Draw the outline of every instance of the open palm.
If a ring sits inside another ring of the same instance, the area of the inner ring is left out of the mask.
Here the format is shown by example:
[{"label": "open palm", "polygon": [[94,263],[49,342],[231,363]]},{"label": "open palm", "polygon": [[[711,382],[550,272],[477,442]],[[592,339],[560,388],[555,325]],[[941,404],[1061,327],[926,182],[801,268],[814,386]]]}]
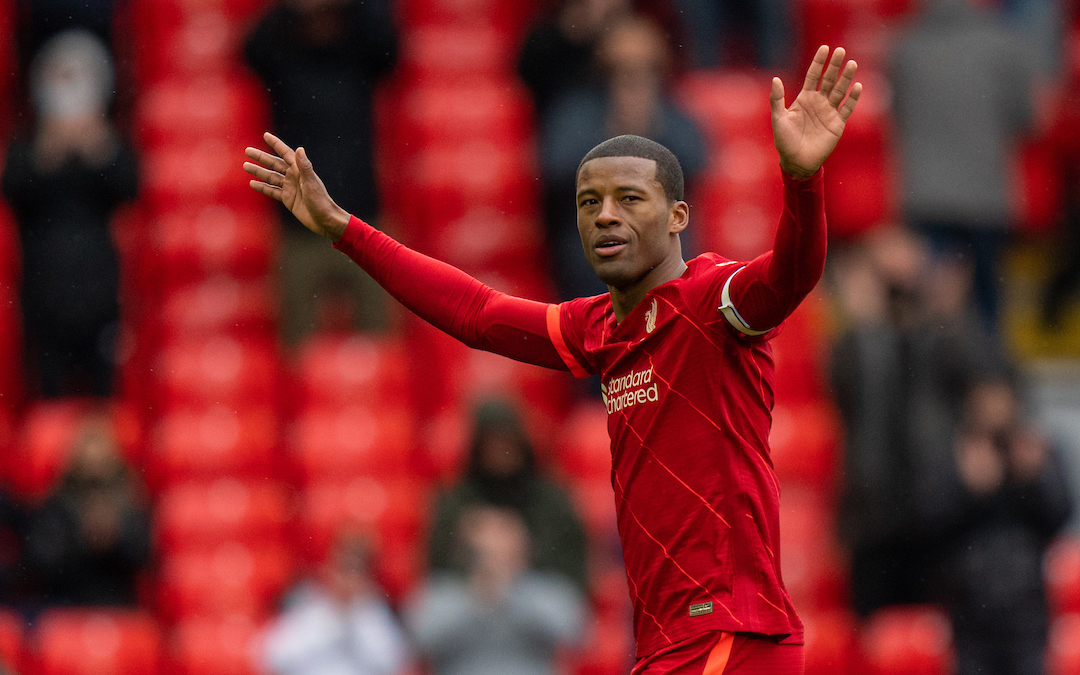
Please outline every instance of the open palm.
[{"label": "open palm", "polygon": [[844,62],[845,52],[843,48],[837,48],[830,59],[828,46],[822,46],[818,50],[807,72],[802,88],[790,106],[785,108],[784,83],[778,78],[774,78],[770,97],[774,142],[780,157],[781,166],[788,174],[800,178],[808,177],[816,172],[835,147],[862,91],[861,83],[852,83],[857,67],[855,61]]}]

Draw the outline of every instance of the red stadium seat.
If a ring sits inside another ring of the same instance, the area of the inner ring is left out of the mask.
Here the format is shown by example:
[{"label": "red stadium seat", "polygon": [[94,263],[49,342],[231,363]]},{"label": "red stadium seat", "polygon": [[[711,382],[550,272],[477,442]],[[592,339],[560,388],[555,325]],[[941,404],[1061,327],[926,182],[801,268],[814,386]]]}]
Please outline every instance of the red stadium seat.
[{"label": "red stadium seat", "polygon": [[835,536],[834,514],[820,491],[787,483],[782,488],[780,511],[780,548],[784,583],[796,607],[810,611],[825,611],[845,607],[847,603],[847,565]]},{"label": "red stadium seat", "polygon": [[567,476],[595,482],[607,481],[610,489],[611,454],[607,423],[609,418],[601,402],[591,403],[581,403],[570,413],[557,436],[554,456],[558,466]]},{"label": "red stadium seat", "polygon": [[195,285],[187,286],[169,293],[161,309],[161,340],[165,342],[202,336],[230,335],[242,339],[265,339],[267,335],[274,335],[277,308],[275,296],[268,280],[242,281],[225,277],[216,277]]},{"label": "red stadium seat", "polygon": [[138,98],[136,116],[138,140],[141,147],[157,147],[174,143],[180,140],[196,141],[203,136],[249,142],[253,138],[258,138],[267,125],[266,114],[269,109],[264,93],[252,77],[203,76],[190,79],[171,78],[149,86]]},{"label": "red stadium seat", "polygon": [[299,547],[306,559],[312,562],[322,562],[338,533],[344,529],[355,529],[373,534],[375,538],[377,576],[383,587],[392,597],[401,598],[419,579],[421,545],[431,498],[429,488],[417,480],[380,481],[373,478],[360,477],[349,480],[323,482],[309,486],[302,494],[297,532]]},{"label": "red stadium seat", "polygon": [[13,673],[25,672],[24,658],[26,660],[26,639],[27,627],[22,617],[12,610],[6,609],[0,609],[0,669]]},{"label": "red stadium seat", "polygon": [[763,146],[772,144],[771,115],[769,100],[770,80],[755,71],[725,69],[717,71],[693,71],[678,82],[675,91],[678,101],[701,126],[707,137],[710,147],[724,149],[737,139],[745,139]]},{"label": "red stadium seat", "polygon": [[849,609],[838,609],[833,611],[819,612],[799,612],[805,626],[805,675],[862,675],[861,660],[857,637],[857,619]]},{"label": "red stadium seat", "polygon": [[785,322],[772,341],[775,374],[774,389],[777,402],[792,405],[815,403],[829,396],[824,365],[828,352],[826,331],[829,324],[830,303],[821,294],[811,293]]},{"label": "red stadium seat", "polygon": [[516,81],[474,78],[461,81],[430,83],[406,89],[400,105],[402,113],[398,129],[412,142],[422,147],[466,141],[481,138],[512,144],[523,144],[529,142],[533,135],[532,104],[527,90]]},{"label": "red stadium seat", "polygon": [[211,479],[221,477],[263,479],[272,475],[276,467],[276,451],[278,440],[277,418],[273,411],[265,408],[246,408],[236,409],[220,406],[202,409],[185,409],[166,412],[155,431],[152,451],[147,459],[147,477],[157,487],[194,479]]},{"label": "red stadium seat", "polygon": [[411,29],[418,27],[433,25],[438,26],[470,24],[481,22],[492,25],[512,37],[525,26],[532,17],[536,4],[535,0],[520,0],[516,2],[501,2],[497,0],[401,0],[399,10],[403,25]]},{"label": "red stadium seat", "polygon": [[150,257],[159,284],[167,289],[203,281],[221,275],[236,279],[257,280],[269,275],[276,251],[278,230],[276,216],[268,207],[241,209],[229,203],[208,203],[197,208],[172,210],[162,214],[153,224],[149,244],[144,251],[135,251],[133,255]]},{"label": "red stadium seat", "polygon": [[416,28],[404,33],[401,49],[400,77],[409,82],[444,82],[449,79],[464,77],[475,78],[479,77],[512,80],[517,39],[490,23],[474,23],[458,25],[429,25]]},{"label": "red stadium seat", "polygon": [[151,213],[163,213],[174,209],[199,208],[207,204],[226,203],[245,209],[265,209],[265,198],[249,188],[246,176],[235,162],[222,161],[221,158],[243,158],[244,148],[252,143],[251,139],[235,139],[212,136],[202,136],[196,139],[177,139],[167,144],[143,149],[141,168],[141,198]]},{"label": "red stadium seat", "polygon": [[161,644],[160,628],[152,616],[138,611],[108,610],[49,610],[40,618],[33,633],[38,675],[154,675],[160,672]]},{"label": "red stadium seat", "polygon": [[1046,675],[1075,675],[1080,672],[1080,614],[1070,612],[1058,616],[1052,619],[1046,654]]},{"label": "red stadium seat", "polygon": [[1047,552],[1045,559],[1045,570],[1048,601],[1053,612],[1058,614],[1071,613],[1075,614],[1080,613],[1080,540],[1074,536],[1063,536],[1053,543]]},{"label": "red stadium seat", "polygon": [[782,483],[792,482],[811,486],[826,493],[835,487],[839,459],[837,455],[841,426],[836,409],[826,398],[814,402],[792,405],[777,403],[773,411],[773,422],[770,438],[771,454],[778,477]]},{"label": "red stadium seat", "polygon": [[404,345],[399,341],[357,334],[345,336],[314,336],[301,346],[296,369],[299,385],[298,407],[302,410],[315,408],[327,410],[357,405],[371,407],[384,404],[392,407],[405,406],[408,402],[408,388],[406,382],[408,363]]},{"label": "red stadium seat", "polygon": [[183,407],[206,407],[214,405],[274,407],[277,398],[280,370],[276,348],[267,338],[261,341],[241,341],[225,335],[215,337],[195,338],[167,345],[160,354],[155,369],[158,402],[165,409]]},{"label": "red stadium seat", "polygon": [[900,606],[880,610],[871,616],[862,633],[862,647],[867,663],[867,674],[872,675],[946,675],[952,672],[952,635],[949,620],[943,612],[933,606]]},{"label": "red stadium seat", "polygon": [[354,476],[402,477],[408,474],[415,444],[414,432],[416,421],[408,408],[350,406],[334,409],[311,409],[295,421],[291,459],[295,465],[300,479],[307,484],[334,478],[342,479]]},{"label": "red stadium seat", "polygon": [[195,617],[182,620],[172,633],[169,672],[176,675],[254,675],[263,671],[255,665],[253,647],[259,631],[257,622],[243,615],[222,617]]},{"label": "red stadium seat", "polygon": [[23,368],[22,319],[17,287],[14,282],[0,281],[0,391],[4,392],[0,407],[12,412],[19,407],[26,395]]},{"label": "red stadium seat", "polygon": [[157,548],[165,556],[182,551],[211,548],[229,541],[235,541],[250,546],[259,543],[284,542],[287,528],[292,518],[292,508],[288,491],[282,483],[263,481],[244,481],[228,478],[213,480],[185,482],[168,487],[160,496],[154,513]]},{"label": "red stadium seat", "polygon": [[266,618],[271,610],[275,601],[292,578],[294,567],[291,553],[284,546],[265,543],[249,546],[234,541],[223,543],[216,547],[177,553],[164,559],[157,586],[160,606],[165,615],[173,619],[198,616],[226,616],[240,614],[257,618]]}]

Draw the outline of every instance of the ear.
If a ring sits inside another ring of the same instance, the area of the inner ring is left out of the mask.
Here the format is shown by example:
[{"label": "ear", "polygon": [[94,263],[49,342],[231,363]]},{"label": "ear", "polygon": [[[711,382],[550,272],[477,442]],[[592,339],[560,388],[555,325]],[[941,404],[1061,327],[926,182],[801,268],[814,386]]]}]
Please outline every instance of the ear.
[{"label": "ear", "polygon": [[677,234],[683,231],[689,225],[689,209],[688,204],[684,201],[679,200],[672,203],[669,213],[669,219],[668,230],[669,234]]}]

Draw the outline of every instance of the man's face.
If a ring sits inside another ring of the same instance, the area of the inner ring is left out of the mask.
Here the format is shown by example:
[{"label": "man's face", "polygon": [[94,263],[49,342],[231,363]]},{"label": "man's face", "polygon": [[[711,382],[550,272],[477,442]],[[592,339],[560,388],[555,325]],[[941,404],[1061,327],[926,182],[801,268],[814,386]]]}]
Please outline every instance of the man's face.
[{"label": "man's face", "polygon": [[605,157],[591,160],[582,166],[577,178],[577,202],[578,228],[586,257],[601,281],[614,288],[624,288],[639,281],[671,256],[681,256],[677,235],[686,225],[685,202],[669,202],[662,186],[656,179],[657,164],[654,160],[635,157]]}]

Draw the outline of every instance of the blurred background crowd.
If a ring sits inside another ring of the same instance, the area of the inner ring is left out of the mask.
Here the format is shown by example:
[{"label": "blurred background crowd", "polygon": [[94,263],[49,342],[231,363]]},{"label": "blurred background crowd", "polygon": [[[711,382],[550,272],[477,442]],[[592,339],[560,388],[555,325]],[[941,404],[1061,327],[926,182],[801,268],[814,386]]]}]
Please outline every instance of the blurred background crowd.
[{"label": "blurred background crowd", "polygon": [[0,0],[0,568],[0,672],[48,675],[263,674],[626,674],[632,663],[631,616],[614,518],[605,412],[594,384],[467,349],[410,316],[345,258],[247,185],[242,151],[268,129],[306,150],[338,203],[412,247],[458,266],[498,289],[548,302],[602,291],[580,252],[572,195],[577,162],[593,145],[616,133],[644,134],[672,148],[687,173],[692,226],[686,248],[748,260],[770,247],[782,189],[771,137],[768,96],[772,74],[794,91],[817,45],[843,45],[859,63],[865,94],[826,170],[830,249],[825,279],[773,340],[777,371],[772,451],[781,484],[784,579],[807,626],[807,673],[899,675],[1080,673],[1080,541],[1074,509],[1080,470],[1080,8],[1065,0]]}]

